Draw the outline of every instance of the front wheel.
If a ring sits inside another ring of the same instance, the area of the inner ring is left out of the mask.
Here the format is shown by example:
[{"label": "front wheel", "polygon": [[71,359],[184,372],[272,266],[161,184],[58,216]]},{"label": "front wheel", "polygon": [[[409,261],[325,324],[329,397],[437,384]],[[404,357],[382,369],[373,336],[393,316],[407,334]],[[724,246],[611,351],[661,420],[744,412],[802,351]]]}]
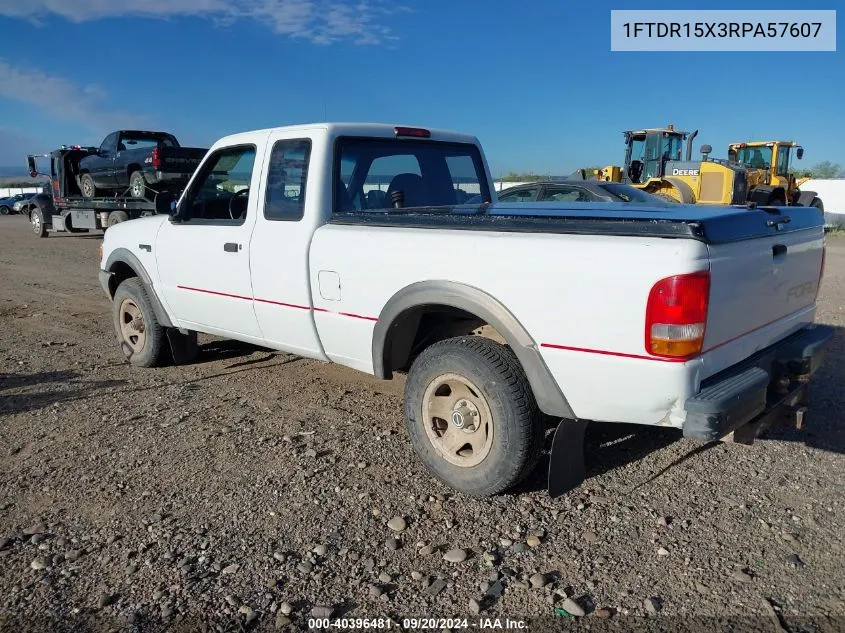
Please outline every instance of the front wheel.
[{"label": "front wheel", "polygon": [[115,293],[112,306],[114,327],[119,345],[125,357],[132,365],[140,367],[153,367],[161,364],[163,354],[165,331],[157,319],[145,287],[136,276],[122,281]]},{"label": "front wheel", "polygon": [[37,207],[31,211],[30,218],[32,229],[36,236],[42,238],[47,236],[47,228],[44,221],[44,216],[42,210]]},{"label": "front wheel", "polygon": [[428,470],[447,485],[470,496],[480,497],[497,494],[517,484],[533,469],[539,458],[543,440],[543,420],[529,383],[515,355],[510,348],[489,339],[473,336],[462,336],[441,341],[428,347],[416,359],[409,370],[405,391],[405,414],[406,424],[414,449]]}]

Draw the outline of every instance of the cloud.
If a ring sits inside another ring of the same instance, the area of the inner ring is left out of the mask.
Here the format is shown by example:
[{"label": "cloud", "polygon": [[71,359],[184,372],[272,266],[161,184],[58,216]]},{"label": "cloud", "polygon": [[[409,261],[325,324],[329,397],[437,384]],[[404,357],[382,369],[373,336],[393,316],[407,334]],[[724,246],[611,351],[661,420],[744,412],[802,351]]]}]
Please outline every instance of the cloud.
[{"label": "cloud", "polygon": [[0,58],[0,97],[31,105],[56,118],[76,122],[98,133],[123,128],[142,127],[149,122],[147,117],[109,109],[102,105],[107,102],[108,95],[102,87],[93,84],[84,86],[79,86],[63,78],[49,75],[38,69],[23,69],[12,66],[4,60]]},{"label": "cloud", "polygon": [[0,0],[0,16],[38,21],[52,15],[77,23],[109,18],[131,16],[166,19],[192,16],[203,17],[225,26],[245,19],[260,22],[279,34],[306,39],[318,44],[329,44],[336,41],[347,40],[360,44],[380,44],[397,38],[384,22],[392,14],[406,10],[393,4],[390,0],[360,0],[353,2],[342,0]]}]

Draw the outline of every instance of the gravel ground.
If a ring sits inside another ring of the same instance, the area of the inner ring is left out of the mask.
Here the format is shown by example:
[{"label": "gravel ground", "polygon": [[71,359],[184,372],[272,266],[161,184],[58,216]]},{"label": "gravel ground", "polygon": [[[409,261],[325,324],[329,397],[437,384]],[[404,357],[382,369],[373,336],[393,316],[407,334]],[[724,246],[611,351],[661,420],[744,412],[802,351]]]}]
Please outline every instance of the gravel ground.
[{"label": "gravel ground", "polygon": [[[845,628],[845,475],[845,440],[840,415],[845,364],[840,333],[815,384],[808,431],[777,431],[749,446],[719,444],[705,449],[672,430],[593,425],[588,432],[589,478],[580,489],[553,501],[543,491],[542,465],[518,491],[485,500],[467,499],[432,480],[412,454],[401,419],[401,380],[383,383],[355,371],[203,336],[200,359],[190,366],[138,371],[122,361],[112,329],[108,303],[96,279],[98,235],[56,235],[38,241],[22,217],[0,219],[0,630],[267,630],[305,627],[312,614],[367,618],[467,617],[470,629],[485,617],[529,621],[536,627],[690,630],[831,631]],[[845,239],[830,236],[819,321],[844,326]]]}]

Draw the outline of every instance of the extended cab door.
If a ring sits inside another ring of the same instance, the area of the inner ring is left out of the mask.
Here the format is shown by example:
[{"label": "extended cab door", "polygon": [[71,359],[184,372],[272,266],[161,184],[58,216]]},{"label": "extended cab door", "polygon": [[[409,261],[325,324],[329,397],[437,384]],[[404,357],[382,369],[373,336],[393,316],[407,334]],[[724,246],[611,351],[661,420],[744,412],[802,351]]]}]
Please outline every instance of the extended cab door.
[{"label": "extended cab door", "polygon": [[320,172],[330,161],[322,138],[314,139],[300,130],[295,132],[273,132],[269,138],[264,178],[258,193],[258,225],[253,234],[250,255],[255,308],[260,328],[269,346],[307,357],[326,359],[315,327],[309,269],[309,254],[312,235],[323,219],[320,208],[326,187],[319,188],[319,182],[330,182],[330,174]]},{"label": "extended cab door", "polygon": [[157,236],[155,249],[162,291],[166,302],[181,327],[261,344],[262,336],[255,315],[250,277],[250,238],[258,213],[260,158],[263,154],[265,134],[244,134],[240,143],[215,150],[201,165],[200,170],[179,202],[176,218],[164,223]]},{"label": "extended cab door", "polygon": [[106,137],[99,148],[97,155],[92,157],[89,161],[89,165],[90,172],[96,186],[101,187],[111,187],[115,185],[114,170],[114,163],[116,152],[118,132],[114,132]]}]

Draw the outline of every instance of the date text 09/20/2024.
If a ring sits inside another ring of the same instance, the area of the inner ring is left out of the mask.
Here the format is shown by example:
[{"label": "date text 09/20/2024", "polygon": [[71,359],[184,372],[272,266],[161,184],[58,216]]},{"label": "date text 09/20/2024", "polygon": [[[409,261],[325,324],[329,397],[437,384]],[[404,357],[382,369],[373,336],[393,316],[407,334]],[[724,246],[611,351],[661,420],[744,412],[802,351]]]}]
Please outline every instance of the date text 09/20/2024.
[{"label": "date text 09/20/2024", "polygon": [[388,618],[309,618],[307,623],[309,629],[373,629],[377,630],[396,629],[408,630],[479,629],[507,629],[516,630],[528,628],[525,620],[506,618],[403,618],[401,622]]}]

